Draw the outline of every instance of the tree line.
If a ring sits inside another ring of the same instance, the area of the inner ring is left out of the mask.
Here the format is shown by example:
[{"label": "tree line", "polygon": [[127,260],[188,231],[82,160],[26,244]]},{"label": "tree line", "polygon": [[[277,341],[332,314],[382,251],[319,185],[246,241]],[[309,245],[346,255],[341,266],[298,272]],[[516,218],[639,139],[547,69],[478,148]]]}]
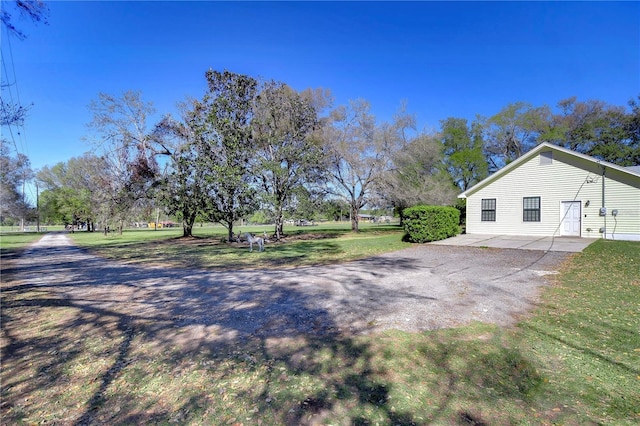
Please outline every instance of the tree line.
[{"label": "tree line", "polygon": [[[180,102],[178,116],[166,115],[157,123],[148,122],[155,112],[152,104],[142,100],[140,92],[129,91],[117,96],[102,93],[88,106],[93,115],[87,140],[94,145],[92,152],[38,171],[37,179],[43,189],[40,199],[40,214],[44,221],[85,222],[90,231],[97,225],[122,229],[134,213],[152,220],[159,210],[182,221],[184,236],[191,236],[197,219],[221,223],[227,228],[229,239],[234,235],[234,223],[257,214],[274,224],[274,236],[282,237],[285,218],[322,210],[327,213],[348,210],[353,232],[359,229],[358,213],[365,207],[401,209],[418,204],[455,205],[457,195],[542,142],[554,143],[623,166],[640,164],[640,103],[632,99],[627,107],[613,106],[600,101],[563,100],[554,108],[519,103],[509,104],[493,116],[469,120],[451,117],[441,121],[439,132],[418,132],[414,116],[402,104],[390,121],[378,122],[366,100],[358,99],[335,107],[330,92],[322,89],[296,91],[285,83],[224,71],[206,71],[207,89],[201,98]],[[6,175],[3,166],[2,179],[17,191],[16,173]],[[15,166],[25,168],[25,158],[14,159]],[[2,157],[11,162],[3,143]],[[3,218],[9,215],[3,205]]]}]

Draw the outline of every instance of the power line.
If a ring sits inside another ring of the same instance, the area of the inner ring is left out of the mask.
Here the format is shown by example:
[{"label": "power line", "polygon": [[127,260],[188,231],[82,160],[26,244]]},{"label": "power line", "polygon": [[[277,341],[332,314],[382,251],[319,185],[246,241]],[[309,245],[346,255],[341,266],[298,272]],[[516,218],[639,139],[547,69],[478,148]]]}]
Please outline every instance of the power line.
[{"label": "power line", "polygon": [[[9,34],[7,37],[7,43],[9,47],[9,51],[11,60],[11,65],[13,73],[13,77],[15,85],[16,96],[17,100],[17,105],[21,105],[21,101],[20,96],[19,87],[17,79],[17,74],[15,68],[15,62],[13,56],[11,37]],[[26,129],[24,121],[22,121],[19,126],[23,131],[19,132],[21,145],[23,148],[23,153],[29,157],[29,151],[27,141],[26,133]]]},{"label": "power line", "polygon": [[[25,114],[25,110],[21,105],[20,94],[11,40],[12,35],[5,26],[2,27],[5,29],[2,46],[0,50],[0,60],[2,63],[3,80],[7,82],[1,84],[2,98],[2,112],[7,119],[6,126],[8,130],[10,138],[18,156],[23,155],[28,159],[29,153],[24,116],[20,117],[20,114]],[[37,200],[37,194],[34,194],[34,189],[31,184],[27,183],[26,169],[22,186],[22,196],[24,202]],[[17,118],[22,118],[16,122],[12,122],[12,118]],[[10,66],[6,63],[10,60]],[[8,95],[8,100],[4,102]],[[12,72],[10,75],[9,68]]]},{"label": "power line", "polygon": [[[16,72],[11,43],[11,35],[5,27],[5,37],[6,43],[2,45],[8,47],[9,58],[11,62],[11,68],[13,72],[12,78],[13,82],[9,82],[10,73],[7,67],[7,49],[2,49],[1,61],[4,77],[8,83],[2,85],[2,90],[8,92],[9,101],[9,105],[16,105],[20,110],[20,98]],[[28,148],[26,138],[26,129],[23,122],[19,124],[8,122],[6,126],[9,131],[10,137],[17,154],[25,154],[28,158]],[[5,109],[6,102],[2,101],[3,113],[9,115],[12,111]],[[14,100],[13,88],[16,92]],[[15,134],[12,127],[16,127]]]}]

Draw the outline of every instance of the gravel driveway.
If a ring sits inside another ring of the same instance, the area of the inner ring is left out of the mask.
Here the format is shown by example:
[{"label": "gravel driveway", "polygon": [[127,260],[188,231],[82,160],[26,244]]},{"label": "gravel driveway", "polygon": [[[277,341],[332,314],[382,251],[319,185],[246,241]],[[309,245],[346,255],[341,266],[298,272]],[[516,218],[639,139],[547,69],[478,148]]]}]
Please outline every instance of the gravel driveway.
[{"label": "gravel driveway", "polygon": [[77,247],[63,234],[47,234],[3,272],[5,284],[57,295],[68,305],[98,314],[124,316],[134,323],[140,323],[165,341],[183,345],[222,342],[254,336],[263,338],[332,333],[366,333],[387,329],[418,331],[450,327],[476,321],[508,325],[535,304],[539,289],[569,254],[564,253],[523,250],[417,245],[408,249],[345,264],[277,270],[220,272],[185,269],[165,269],[126,265],[96,257]]}]

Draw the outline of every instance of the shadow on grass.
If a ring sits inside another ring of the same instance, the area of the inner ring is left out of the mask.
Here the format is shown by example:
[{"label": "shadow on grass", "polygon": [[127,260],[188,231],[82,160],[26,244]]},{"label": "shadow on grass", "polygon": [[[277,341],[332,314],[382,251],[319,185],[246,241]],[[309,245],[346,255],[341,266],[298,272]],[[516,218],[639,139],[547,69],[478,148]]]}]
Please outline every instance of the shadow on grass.
[{"label": "shadow on grass", "polygon": [[[411,414],[390,414],[386,386],[371,375],[371,354],[368,344],[356,341],[341,333],[331,314],[314,302],[319,293],[300,289],[297,281],[285,278],[283,271],[265,274],[250,271],[211,275],[195,270],[191,276],[169,270],[137,268],[98,259],[75,247],[39,247],[27,251],[8,268],[2,283],[2,417],[6,422],[41,421],[81,425],[99,423],[119,424],[156,422],[225,421],[233,418],[268,419],[271,424],[303,424],[333,414],[333,407],[344,405],[346,420],[353,404],[377,406],[376,416],[405,419],[410,424]],[[327,250],[334,250],[329,243],[308,242]],[[357,421],[365,421],[367,415],[357,414]]]},{"label": "shadow on grass", "polygon": [[[347,229],[336,229],[321,227],[303,227],[286,230],[286,234],[280,242],[269,238],[265,246],[265,251],[259,254],[255,251],[250,258],[246,253],[249,249],[247,242],[234,242],[228,243],[223,235],[213,235],[186,237],[161,235],[158,240],[145,235],[141,241],[135,233],[132,237],[112,238],[102,239],[99,234],[95,240],[92,235],[76,237],[90,250],[100,256],[133,264],[138,264],[184,268],[202,268],[228,271],[242,269],[290,267],[320,265],[354,259],[368,254],[364,252],[360,255],[352,250],[353,243],[336,240],[343,236],[353,234]],[[380,236],[397,233],[399,228],[392,224],[366,227],[361,233]],[[388,244],[378,242],[374,236],[370,250],[381,253]]]},{"label": "shadow on grass", "polygon": [[[151,423],[258,424],[392,424],[397,425],[440,424],[506,424],[513,419],[501,414],[505,405],[520,407],[523,416],[532,413],[528,400],[543,380],[520,350],[502,348],[483,341],[407,334],[373,339],[350,335],[331,308],[322,303],[329,293],[314,284],[309,267],[290,271],[240,271],[216,272],[142,268],[98,259],[75,247],[50,247],[30,250],[14,261],[2,283],[2,419],[8,423],[113,424],[118,425]],[[313,270],[338,283],[340,312],[372,309],[393,302],[404,290],[392,292],[366,285],[372,277],[380,278],[390,271],[417,269],[414,258],[375,259],[357,261],[345,268],[324,267]],[[365,272],[355,276],[349,268]],[[361,307],[355,300],[370,301]]]},{"label": "shadow on grass", "polygon": [[255,249],[253,254],[248,254],[249,247],[247,243],[226,243],[214,238],[209,237],[169,238],[161,241],[119,244],[110,244],[103,247],[93,247],[91,251],[102,256],[125,262],[152,265],[164,265],[173,267],[194,268],[205,268],[215,270],[234,270],[260,267],[266,268],[301,265],[322,264],[332,261],[343,252],[342,246],[330,240],[339,235],[324,235],[306,239],[294,240],[284,243],[266,243],[264,252],[260,253]]},{"label": "shadow on grass", "polygon": [[4,248],[0,249],[0,263],[5,264],[10,261],[16,259],[21,256],[26,249],[22,248]]}]

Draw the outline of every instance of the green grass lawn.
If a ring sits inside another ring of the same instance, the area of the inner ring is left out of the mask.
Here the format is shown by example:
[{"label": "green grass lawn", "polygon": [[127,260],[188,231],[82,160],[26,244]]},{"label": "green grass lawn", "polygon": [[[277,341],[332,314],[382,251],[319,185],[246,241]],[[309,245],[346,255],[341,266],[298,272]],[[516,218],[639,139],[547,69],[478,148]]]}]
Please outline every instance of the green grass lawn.
[{"label": "green grass lawn", "polygon": [[0,250],[10,250],[24,247],[29,244],[41,238],[43,234],[39,233],[29,232],[15,232],[13,233],[4,233],[0,234]]},{"label": "green grass lawn", "polygon": [[0,233],[0,262],[5,262],[10,260],[10,259],[20,255],[27,246],[41,238],[43,234],[32,232],[8,232],[6,233]]},{"label": "green grass lawn", "polygon": [[[350,225],[342,223],[303,227],[285,227],[286,238],[279,242],[268,242],[265,246],[265,251],[260,253],[255,249],[253,253],[247,255],[248,243],[225,243],[226,229],[220,226],[212,227],[194,228],[194,238],[182,238],[182,229],[145,230],[125,231],[123,235],[79,232],[70,235],[77,244],[88,248],[101,256],[131,263],[162,265],[169,267],[192,267],[218,269],[230,269],[280,267],[294,267],[304,265],[314,265],[353,260],[400,249],[410,247],[410,244],[402,241],[404,233],[398,225],[385,225],[363,224],[359,233],[355,234],[350,231]],[[241,232],[252,232],[260,236],[263,231],[273,232],[273,226],[243,226]]]},{"label": "green grass lawn", "polygon": [[517,335],[519,344],[541,368],[546,380],[540,399],[542,408],[555,410],[559,423],[588,422],[615,424],[640,424],[640,243],[630,242],[598,241],[590,246],[565,267],[558,284],[545,292],[543,303],[534,317],[520,324]]},{"label": "green grass lawn", "polygon": [[[83,310],[81,305],[70,305],[56,293],[40,288],[2,287],[2,419],[5,424],[55,423],[140,424],[295,425],[300,424],[374,425],[447,424],[532,425],[639,424],[640,412],[640,243],[597,241],[565,264],[555,283],[544,290],[538,308],[515,327],[507,329],[479,323],[460,328],[420,333],[391,331],[372,336],[308,338],[251,339],[224,346],[188,348],[166,344],[155,336],[152,325],[131,327],[126,318],[105,312]],[[364,250],[352,248],[380,237],[373,247],[391,244],[397,233],[372,230],[354,238],[340,231],[332,238],[292,241],[290,251],[278,252],[277,246],[268,246],[266,253],[250,255],[255,259],[273,257],[266,264],[286,264],[293,261],[322,262],[321,258],[305,258],[295,244],[331,244],[327,251],[342,254]],[[180,240],[160,242],[151,237],[109,236],[102,243],[92,242],[93,249],[117,257],[125,253],[133,262],[146,262],[144,255],[126,254],[135,251],[148,253],[154,263],[162,257],[149,248],[160,243],[165,251]],[[188,264],[203,265],[247,247],[228,247],[209,259],[196,248]],[[215,247],[214,233],[200,238]]]}]

